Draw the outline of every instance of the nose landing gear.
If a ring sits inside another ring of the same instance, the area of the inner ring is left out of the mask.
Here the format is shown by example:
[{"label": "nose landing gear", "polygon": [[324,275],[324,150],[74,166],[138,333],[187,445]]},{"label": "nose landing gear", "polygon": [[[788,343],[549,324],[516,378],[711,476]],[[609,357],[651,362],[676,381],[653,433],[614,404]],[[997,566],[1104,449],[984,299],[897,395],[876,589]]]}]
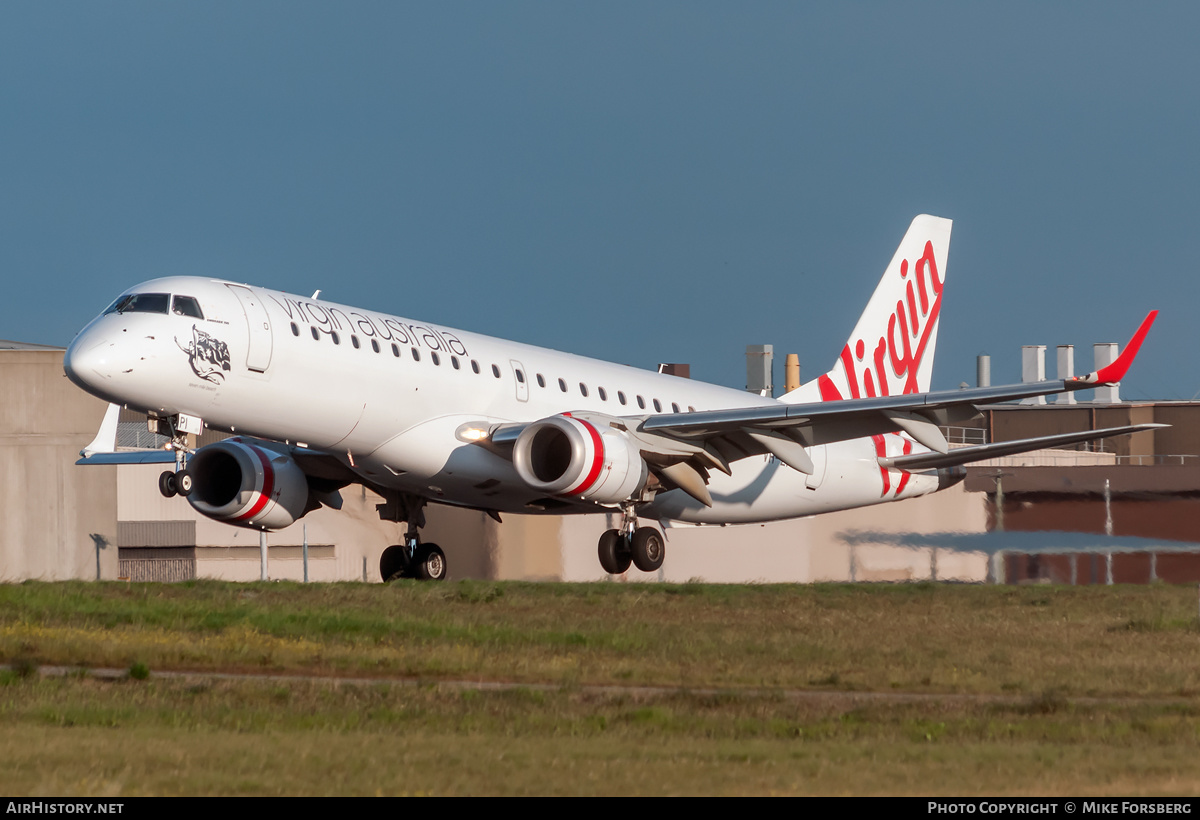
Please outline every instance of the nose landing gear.
[{"label": "nose landing gear", "polygon": [[168,499],[177,495],[186,497],[191,494],[193,487],[193,478],[185,469],[177,472],[166,471],[160,474],[158,485],[160,493]]},{"label": "nose landing gear", "polygon": [[150,419],[152,430],[171,437],[169,446],[175,453],[175,471],[166,471],[160,474],[158,484],[160,492],[166,499],[178,495],[186,498],[192,492],[194,483],[193,478],[186,468],[188,456],[193,452],[187,445],[187,435],[189,431],[198,435],[203,428],[203,423],[199,418],[181,415],[157,419]]}]

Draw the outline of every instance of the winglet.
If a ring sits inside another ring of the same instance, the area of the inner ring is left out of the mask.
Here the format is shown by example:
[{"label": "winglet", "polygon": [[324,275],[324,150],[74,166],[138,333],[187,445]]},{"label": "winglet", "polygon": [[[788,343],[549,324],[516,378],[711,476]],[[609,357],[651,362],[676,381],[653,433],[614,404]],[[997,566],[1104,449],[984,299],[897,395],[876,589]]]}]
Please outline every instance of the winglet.
[{"label": "winglet", "polygon": [[1159,310],[1151,310],[1138,329],[1116,360],[1097,371],[1081,377],[1077,377],[1072,381],[1083,382],[1090,384],[1111,384],[1121,381],[1128,370],[1137,354],[1144,339],[1157,316]]}]

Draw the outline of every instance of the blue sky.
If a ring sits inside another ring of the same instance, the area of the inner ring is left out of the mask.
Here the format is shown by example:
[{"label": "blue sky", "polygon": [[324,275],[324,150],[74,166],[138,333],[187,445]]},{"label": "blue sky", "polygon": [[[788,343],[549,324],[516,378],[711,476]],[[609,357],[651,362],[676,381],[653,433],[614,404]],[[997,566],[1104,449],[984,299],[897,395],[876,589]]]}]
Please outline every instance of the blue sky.
[{"label": "blue sky", "polygon": [[749,3],[53,2],[0,3],[0,267],[7,292],[0,304],[0,338],[62,344],[125,287],[163,274],[213,275],[330,299],[645,367],[661,361],[690,361],[695,378],[743,387],[745,344],[799,352],[805,380],[829,368],[910,220],[922,211],[955,219],[933,387],[973,381],[976,354],[991,353],[994,383],[1018,381],[1022,344],[1054,344],[1075,343],[1077,370],[1090,370],[1092,342],[1125,341],[1151,307],[1163,312],[1121,394],[1127,398],[1189,399],[1200,391],[1200,369],[1195,365],[1200,152],[1200,5],[1179,3]]}]

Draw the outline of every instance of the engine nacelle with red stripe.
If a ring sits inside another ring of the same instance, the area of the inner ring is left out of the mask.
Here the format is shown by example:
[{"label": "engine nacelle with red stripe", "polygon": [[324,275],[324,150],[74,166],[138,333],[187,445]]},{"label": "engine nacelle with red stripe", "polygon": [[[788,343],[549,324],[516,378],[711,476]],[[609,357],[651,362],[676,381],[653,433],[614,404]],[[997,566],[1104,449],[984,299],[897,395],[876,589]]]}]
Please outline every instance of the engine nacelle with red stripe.
[{"label": "engine nacelle with red stripe", "polygon": [[187,469],[193,480],[193,489],[187,499],[197,511],[211,518],[231,524],[259,530],[274,530],[286,527],[304,515],[308,508],[310,489],[304,472],[286,452],[277,452],[258,442],[252,443],[235,437],[213,443],[199,449],[189,460]]},{"label": "engine nacelle with red stripe", "polygon": [[609,426],[564,414],[540,420],[529,425],[521,432],[514,446],[513,463],[520,477],[532,487],[544,493],[609,504],[619,503],[638,493],[647,484],[648,468],[636,444],[620,431]]}]

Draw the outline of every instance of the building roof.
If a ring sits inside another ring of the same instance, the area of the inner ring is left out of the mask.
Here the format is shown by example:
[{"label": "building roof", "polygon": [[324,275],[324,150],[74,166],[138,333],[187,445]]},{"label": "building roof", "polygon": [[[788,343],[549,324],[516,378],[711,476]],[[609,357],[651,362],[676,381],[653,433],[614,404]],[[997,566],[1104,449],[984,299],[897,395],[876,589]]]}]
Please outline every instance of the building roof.
[{"label": "building roof", "polygon": [[0,339],[0,350],[24,350],[31,351],[41,350],[48,351],[62,351],[66,349],[59,346],[32,343]]}]

